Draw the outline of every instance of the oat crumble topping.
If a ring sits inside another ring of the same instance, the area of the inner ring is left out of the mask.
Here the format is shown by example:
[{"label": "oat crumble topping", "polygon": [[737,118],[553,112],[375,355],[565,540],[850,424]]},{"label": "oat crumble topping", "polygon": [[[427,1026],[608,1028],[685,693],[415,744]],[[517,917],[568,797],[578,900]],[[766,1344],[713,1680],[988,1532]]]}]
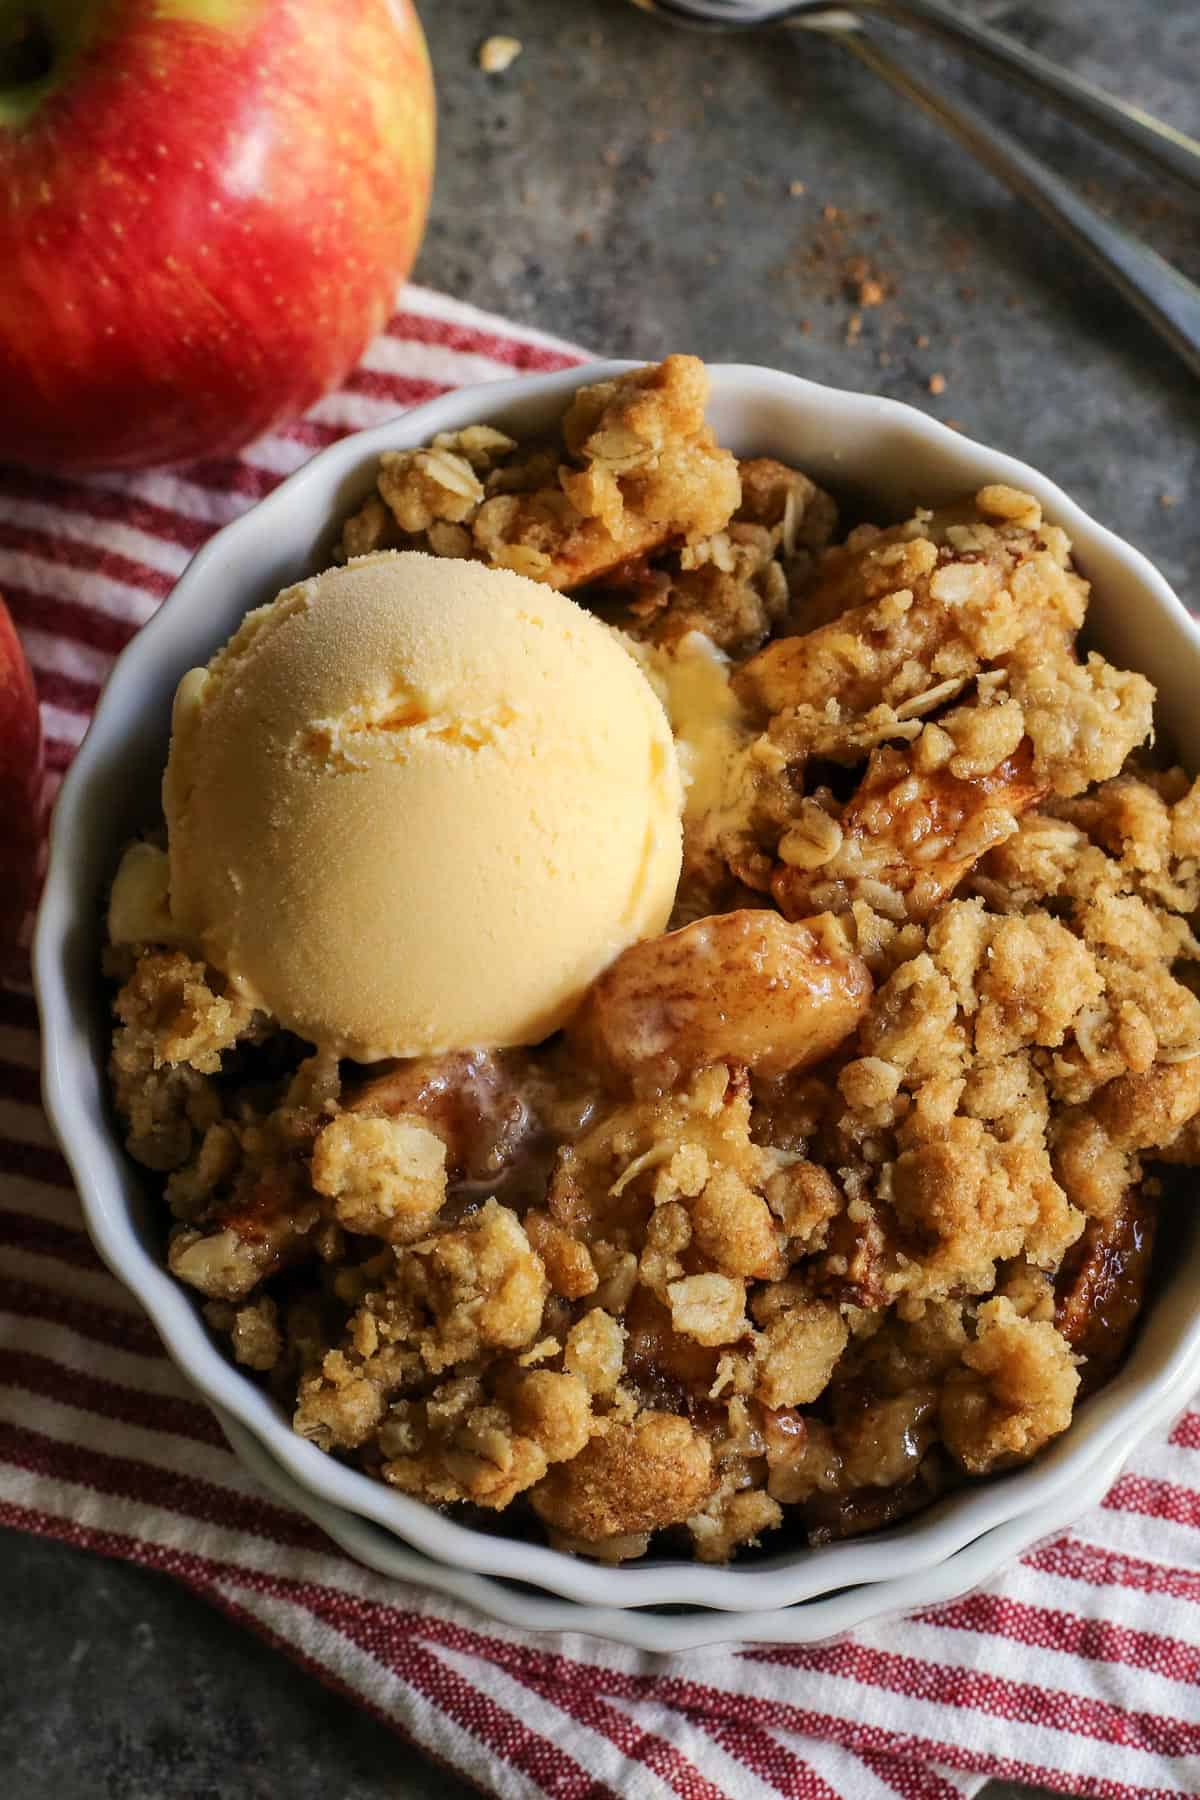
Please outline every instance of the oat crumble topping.
[{"label": "oat crumble topping", "polygon": [[569,1030],[540,1048],[366,1067],[335,1062],[252,1012],[167,931],[160,858],[145,844],[119,880],[106,962],[117,987],[110,1078],[131,1155],[161,1179],[171,1217],[169,1267],[204,1298],[207,1324],[292,1412],[297,1432],[405,1492],[462,1511],[505,1509],[557,1547],[617,1562],[672,1545],[717,1562],[783,1528],[818,1542],[887,1525],[956,1485],[1034,1456],[1118,1365],[1139,1315],[1163,1196],[1156,1165],[1200,1160],[1200,784],[1151,757],[1153,688],[1077,644],[1089,597],[1066,537],[1031,497],[995,483],[956,504],[838,536],[835,503],[800,470],[721,449],[705,421],[706,371],[693,357],[676,357],[577,392],[554,435],[524,443],[481,425],[381,459],[375,492],[343,526],[341,557],[397,546],[487,562],[567,590],[625,631],[665,694],[702,633],[729,702],[719,777],[694,786],[674,933],[632,946],[591,986]]}]

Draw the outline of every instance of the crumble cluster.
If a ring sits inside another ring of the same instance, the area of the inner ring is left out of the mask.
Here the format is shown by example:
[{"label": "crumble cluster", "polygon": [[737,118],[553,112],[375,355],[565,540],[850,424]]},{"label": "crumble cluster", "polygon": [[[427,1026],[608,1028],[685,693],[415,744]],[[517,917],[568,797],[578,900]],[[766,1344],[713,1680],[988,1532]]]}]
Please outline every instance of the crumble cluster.
[{"label": "crumble cluster", "polygon": [[999,485],[883,529],[862,524],[836,545],[834,503],[798,470],[721,450],[704,421],[704,367],[680,356],[576,394],[555,433],[525,443],[480,426],[381,459],[376,491],[344,526],[344,556],[396,545],[485,560],[567,589],[629,634],[662,682],[699,631],[721,652],[734,717],[722,779],[689,814],[677,932],[632,947],[591,987],[569,1031],[541,1048],[371,1067],[340,1064],[251,1013],[188,948],[164,940],[161,891],[141,916],[126,891],[108,959],[118,987],[111,1081],[132,1156],[164,1179],[171,1270],[205,1297],[207,1321],[292,1410],[297,1431],[406,1492],[443,1507],[517,1509],[559,1547],[614,1561],[640,1556],[663,1531],[715,1562],[788,1523],[815,1542],[886,1525],[956,1484],[1033,1457],[1119,1364],[1145,1293],[1161,1197],[1156,1164],[1200,1161],[1200,784],[1150,760],[1153,689],[1077,645],[1089,589],[1033,498]]}]

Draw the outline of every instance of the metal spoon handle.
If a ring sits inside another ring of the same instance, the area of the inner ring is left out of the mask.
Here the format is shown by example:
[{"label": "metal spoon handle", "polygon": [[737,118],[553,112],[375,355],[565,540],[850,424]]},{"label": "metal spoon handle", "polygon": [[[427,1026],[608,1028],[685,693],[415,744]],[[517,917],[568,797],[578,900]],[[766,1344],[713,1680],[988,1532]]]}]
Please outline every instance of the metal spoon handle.
[{"label": "metal spoon handle", "polygon": [[1135,154],[1200,191],[1200,143],[1138,108],[1110,94],[1010,38],[964,16],[939,0],[857,0],[848,0],[855,10],[867,10],[920,30],[957,47],[998,74],[1014,78],[1039,97],[1049,98],[1120,148]]},{"label": "metal spoon handle", "polygon": [[1073,188],[1001,130],[980,117],[959,110],[940,93],[931,90],[863,31],[848,29],[837,32],[845,46],[887,83],[930,115],[1021,198],[1031,204],[1137,308],[1196,374],[1200,376],[1200,290],[1164,259],[1086,203]]}]

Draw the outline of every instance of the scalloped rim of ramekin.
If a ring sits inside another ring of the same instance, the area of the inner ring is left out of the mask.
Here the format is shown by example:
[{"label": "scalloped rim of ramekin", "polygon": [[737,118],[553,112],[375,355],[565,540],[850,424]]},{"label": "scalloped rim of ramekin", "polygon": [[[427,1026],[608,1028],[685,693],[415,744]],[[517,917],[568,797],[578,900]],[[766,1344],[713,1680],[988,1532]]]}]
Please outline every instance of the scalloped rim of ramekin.
[{"label": "scalloped rim of ramekin", "polygon": [[[563,1599],[433,1561],[396,1539],[396,1535],[347,1510],[323,1503],[279,1466],[257,1437],[218,1407],[214,1411],[237,1458],[276,1500],[302,1514],[354,1560],[389,1581],[423,1585],[451,1599],[469,1605],[512,1628],[544,1634],[582,1634],[652,1653],[675,1654],[720,1646],[752,1643],[820,1645],[858,1628],[959,1599],[984,1585],[998,1572],[1043,1542],[1056,1538],[1079,1516],[1099,1504],[1121,1471],[1126,1452],[1110,1450],[1078,1474],[1072,1490],[1034,1512],[996,1526],[930,1569],[842,1589],[800,1603],[763,1611],[739,1612],[690,1607],[667,1611],[595,1605]],[[1165,1407],[1154,1423],[1167,1424],[1177,1409]]]},{"label": "scalloped rim of ramekin", "polygon": [[[287,1474],[321,1502],[372,1519],[435,1561],[483,1575],[521,1581],[571,1600],[614,1607],[680,1604],[743,1613],[791,1606],[831,1591],[925,1572],[999,1526],[1063,1502],[1086,1463],[1134,1448],[1149,1414],[1183,1401],[1200,1379],[1200,1316],[1167,1325],[1158,1308],[1148,1317],[1133,1355],[1115,1381],[1082,1407],[1068,1433],[1026,1468],[948,1496],[914,1518],[874,1538],[776,1553],[747,1568],[710,1566],[675,1558],[612,1569],[511,1537],[477,1531],[338,1462],[296,1435],[267,1394],[225,1358],[203,1325],[196,1302],[140,1240],[131,1218],[140,1180],[120,1145],[107,1110],[103,1057],[96,1054],[95,981],[67,978],[71,947],[96,939],[100,887],[83,887],[79,864],[99,852],[88,806],[146,750],[134,738],[134,723],[151,702],[160,709],[185,667],[207,656],[227,634],[224,625],[207,626],[249,565],[273,566],[282,543],[293,567],[310,559],[325,528],[381,451],[425,443],[434,433],[519,412],[545,412],[577,387],[636,365],[614,361],[458,390],[327,448],[199,550],[162,607],[119,657],[58,798],[34,947],[34,976],[44,1032],[43,1090],[48,1113],[78,1185],[89,1232],[103,1260],[145,1307],[173,1360],[205,1397],[251,1432]],[[1148,619],[1168,642],[1154,677],[1173,691],[1173,728],[1187,735],[1186,688],[1200,670],[1200,632],[1164,579],[1141,553],[1101,526],[1052,483],[1018,460],[975,443],[901,402],[837,390],[754,365],[717,365],[709,369],[718,434],[744,452],[773,450],[790,431],[820,430],[824,479],[853,478],[862,465],[846,454],[843,441],[861,438],[898,459],[860,485],[899,492],[911,486],[902,452],[937,469],[947,491],[997,480],[1032,492],[1072,538],[1085,571],[1100,567],[1135,593],[1144,617],[1133,632],[1120,614],[1101,636],[1117,655],[1143,636]],[[238,606],[254,604],[248,576]],[[1189,1263],[1200,1265],[1200,1238],[1194,1238]]]}]

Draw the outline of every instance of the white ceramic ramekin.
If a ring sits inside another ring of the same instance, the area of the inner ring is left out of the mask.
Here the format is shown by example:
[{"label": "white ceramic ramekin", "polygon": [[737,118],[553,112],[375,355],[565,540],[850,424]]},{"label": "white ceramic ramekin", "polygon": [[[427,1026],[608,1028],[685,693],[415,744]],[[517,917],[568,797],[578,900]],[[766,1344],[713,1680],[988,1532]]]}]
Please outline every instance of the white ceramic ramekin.
[{"label": "white ceramic ramekin", "polygon": [[544,1633],[583,1633],[650,1652],[673,1653],[747,1642],[813,1645],[828,1642],[861,1625],[952,1601],[975,1590],[1036,1543],[1058,1536],[1078,1515],[1100,1502],[1122,1468],[1126,1451],[1113,1448],[1078,1472],[1069,1491],[1037,1508],[1033,1527],[1025,1514],[997,1526],[930,1568],[824,1593],[802,1603],[765,1610],[734,1611],[695,1606],[624,1607],[565,1600],[532,1590],[528,1585],[481,1575],[424,1557],[381,1527],[344,1508],[324,1504],[286,1472],[249,1431],[217,1409],[229,1443],[244,1465],[276,1499],[306,1516],[353,1559],[389,1581],[422,1585],[522,1630]]},{"label": "white ceramic ramekin", "polygon": [[[104,1092],[108,1021],[97,970],[103,896],[123,840],[155,817],[168,737],[171,696],[182,671],[207,659],[248,611],[325,561],[342,517],[369,491],[379,452],[426,442],[436,432],[487,421],[524,433],[550,422],[575,387],[628,365],[593,366],[462,390],[327,449],[199,552],[163,607],[121,656],[59,797],[35,946],[35,978],[44,1022],[46,1105],[80,1189],[89,1228],[101,1256],[144,1304],[175,1361],[207,1398],[245,1428],[315,1504],[374,1521],[432,1560],[461,1571],[524,1582],[564,1598],[608,1609],[679,1604],[751,1615],[832,1595],[836,1589],[896,1581],[919,1602],[921,1578],[988,1533],[1011,1555],[1061,1524],[1099,1467],[1116,1468],[1151,1424],[1181,1407],[1200,1382],[1200,1220],[1185,1234],[1125,1368],[1044,1456],[1023,1469],[947,1497],[926,1513],[867,1540],[767,1554],[748,1567],[720,1568],[661,1558],[615,1570],[497,1534],[471,1529],[338,1463],[292,1433],[281,1409],[222,1354],[203,1326],[194,1297],[163,1267],[164,1209],[147,1178],[124,1156]],[[711,416],[721,441],[741,453],[778,455],[862,505],[865,516],[885,518],[998,481],[1032,491],[1074,540],[1079,565],[1094,585],[1088,636],[1114,660],[1146,671],[1159,687],[1159,720],[1185,764],[1200,768],[1200,630],[1147,559],[1094,521],[1046,478],[899,403],[837,391],[759,367],[712,367]],[[881,1589],[879,1611],[893,1610]]]}]

